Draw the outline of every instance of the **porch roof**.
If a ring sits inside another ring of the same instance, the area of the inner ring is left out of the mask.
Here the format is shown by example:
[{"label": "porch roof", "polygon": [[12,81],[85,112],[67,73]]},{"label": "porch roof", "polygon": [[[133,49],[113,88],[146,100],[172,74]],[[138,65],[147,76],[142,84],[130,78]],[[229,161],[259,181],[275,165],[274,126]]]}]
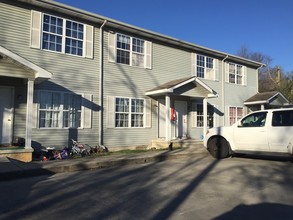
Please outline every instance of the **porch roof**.
[{"label": "porch roof", "polygon": [[[0,59],[5,59],[16,65],[28,70],[29,71],[34,73],[34,79],[38,82],[49,79],[51,78],[53,74],[46,70],[29,61],[28,60],[13,52],[0,45]],[[27,78],[31,78],[31,75],[28,74]]]},{"label": "porch roof", "polygon": [[201,85],[209,94],[207,95],[211,96],[215,96],[217,95],[209,86],[204,83],[199,79],[197,77],[193,76],[194,77],[187,77],[173,80],[165,83],[154,88],[145,92],[146,95],[156,95],[169,94],[174,92],[176,88],[177,89],[180,88],[190,83],[193,83]]},{"label": "porch roof", "polygon": [[289,103],[289,100],[281,93],[277,91],[271,91],[269,92],[257,93],[257,94],[251,97],[244,102],[245,105],[249,105],[262,104],[271,103],[272,100],[276,98],[282,99],[283,103]]}]

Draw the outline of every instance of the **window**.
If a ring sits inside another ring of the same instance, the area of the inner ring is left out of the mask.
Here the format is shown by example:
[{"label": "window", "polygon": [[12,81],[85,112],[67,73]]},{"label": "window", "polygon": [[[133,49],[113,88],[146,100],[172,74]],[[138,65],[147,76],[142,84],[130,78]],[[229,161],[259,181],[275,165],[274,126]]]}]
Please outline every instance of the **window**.
[{"label": "window", "polygon": [[81,127],[81,111],[82,113],[81,104],[82,96],[76,94],[64,93],[45,91],[41,91],[39,94],[39,99],[40,103],[39,108],[39,128],[77,128]]},{"label": "window", "polygon": [[[203,104],[195,104],[195,108],[194,110],[196,113],[196,127],[203,127],[204,123],[204,117],[203,108]],[[207,126],[210,128],[214,126],[214,107],[212,105],[208,105],[207,108]]]},{"label": "window", "polygon": [[237,121],[243,117],[243,113],[244,113],[243,107],[229,107],[229,124],[231,125],[235,123]]},{"label": "window", "polygon": [[293,126],[293,111],[287,110],[283,111],[274,111],[273,113],[272,122],[272,126],[276,127],[287,126]]},{"label": "window", "polygon": [[245,78],[244,67],[241,65],[240,65],[233,63],[228,63],[228,82],[231,83],[240,85],[244,85],[244,76]]},{"label": "window", "polygon": [[84,29],[84,25],[80,23],[75,22],[68,20],[45,14],[43,16],[42,43],[42,49],[70,54],[79,56],[83,56],[83,49]]},{"label": "window", "polygon": [[144,127],[144,99],[126,98],[120,97],[116,97],[115,102],[115,127]]},{"label": "window", "polygon": [[109,62],[114,62],[138,67],[143,68],[151,69],[152,65],[152,43],[148,41],[141,39],[122,34],[119,33],[115,34],[109,31],[108,38],[108,47],[109,51],[108,58]]},{"label": "window", "polygon": [[215,60],[213,58],[197,54],[195,57],[196,62],[195,63],[195,75],[198,77],[211,80],[215,80],[216,78],[215,64]]},{"label": "window", "polygon": [[144,50],[145,52],[144,46],[145,42],[143,40],[135,38],[120,34],[117,34],[117,63],[120,63],[129,65],[133,66],[144,67]]},{"label": "window", "polygon": [[33,48],[40,49],[79,56],[82,56],[88,58],[93,58],[93,44],[94,30],[93,26],[88,25],[51,15],[32,10],[31,13],[31,33],[30,46]]},{"label": "window", "polygon": [[241,126],[244,127],[263,127],[265,125],[267,112],[260,112],[258,113],[254,113],[248,116],[241,120]]}]

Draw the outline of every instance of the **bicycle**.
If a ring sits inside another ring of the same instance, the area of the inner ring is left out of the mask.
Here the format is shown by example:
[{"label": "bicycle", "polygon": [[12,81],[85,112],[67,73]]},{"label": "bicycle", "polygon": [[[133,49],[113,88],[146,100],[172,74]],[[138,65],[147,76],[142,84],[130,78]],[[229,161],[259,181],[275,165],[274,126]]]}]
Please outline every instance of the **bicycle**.
[{"label": "bicycle", "polygon": [[73,140],[75,139],[71,139],[72,141],[72,145],[70,155],[71,157],[75,155],[82,157],[90,155],[90,146],[85,144],[79,143],[80,142]]}]

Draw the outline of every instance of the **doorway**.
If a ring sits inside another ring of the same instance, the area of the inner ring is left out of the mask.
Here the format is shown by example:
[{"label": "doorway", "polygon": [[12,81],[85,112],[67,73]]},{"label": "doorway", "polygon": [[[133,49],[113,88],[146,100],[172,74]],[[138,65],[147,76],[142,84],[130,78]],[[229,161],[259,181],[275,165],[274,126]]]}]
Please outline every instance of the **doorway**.
[{"label": "doorway", "polygon": [[0,144],[3,145],[7,145],[11,144],[12,140],[13,119],[13,115],[14,111],[13,106],[14,88],[12,87],[7,87],[1,86],[0,89],[0,122],[1,120],[0,129]]},{"label": "doorway", "polygon": [[175,133],[175,137],[180,138],[186,138],[187,136],[187,102],[185,101],[175,101],[174,106],[175,106],[176,116]]}]

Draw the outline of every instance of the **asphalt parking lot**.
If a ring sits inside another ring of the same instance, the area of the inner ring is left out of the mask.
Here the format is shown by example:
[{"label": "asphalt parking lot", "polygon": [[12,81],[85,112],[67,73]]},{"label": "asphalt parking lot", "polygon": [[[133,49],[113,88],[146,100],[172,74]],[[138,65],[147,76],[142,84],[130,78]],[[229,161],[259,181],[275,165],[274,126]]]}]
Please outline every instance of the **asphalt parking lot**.
[{"label": "asphalt parking lot", "polygon": [[0,206],[0,219],[39,219],[41,215],[49,219],[61,218],[66,219],[74,218],[85,219],[215,219],[292,219],[293,213],[293,175],[292,162],[285,159],[277,160],[277,159],[242,157],[234,157],[222,160],[216,160],[207,154],[199,154],[192,157],[183,157],[172,160],[156,161],[143,164],[134,164],[110,168],[52,174],[0,182],[1,201]]}]

